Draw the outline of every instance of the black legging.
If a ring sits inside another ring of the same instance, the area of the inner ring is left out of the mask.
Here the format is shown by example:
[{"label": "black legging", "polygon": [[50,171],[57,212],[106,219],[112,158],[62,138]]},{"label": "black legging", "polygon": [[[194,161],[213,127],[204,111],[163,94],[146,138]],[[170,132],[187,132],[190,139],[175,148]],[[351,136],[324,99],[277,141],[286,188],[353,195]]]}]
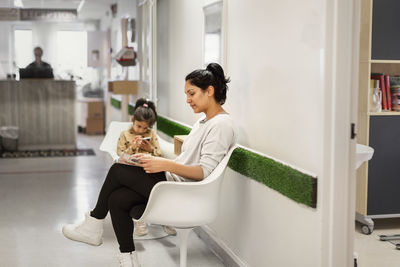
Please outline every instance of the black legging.
[{"label": "black legging", "polygon": [[116,163],[112,165],[107,175],[99,195],[97,203],[90,215],[98,219],[104,219],[109,211],[111,216],[113,226],[120,248],[120,252],[131,252],[135,250],[133,239],[133,222],[130,216],[130,211],[133,207],[147,204],[150,193],[155,184],[161,181],[166,181],[165,172],[148,174],[140,167]]}]

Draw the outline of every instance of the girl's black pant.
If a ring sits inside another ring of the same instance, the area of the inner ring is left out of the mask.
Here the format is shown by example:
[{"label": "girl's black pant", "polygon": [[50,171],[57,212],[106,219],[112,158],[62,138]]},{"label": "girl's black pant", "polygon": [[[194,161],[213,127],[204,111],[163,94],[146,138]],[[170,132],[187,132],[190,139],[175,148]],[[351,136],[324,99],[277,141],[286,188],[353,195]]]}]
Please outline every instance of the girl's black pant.
[{"label": "girl's black pant", "polygon": [[130,215],[130,210],[135,207],[142,207],[146,205],[151,191],[155,184],[166,179],[165,172],[147,174],[142,167],[132,166],[123,164],[115,163],[110,169],[107,175],[100,192],[97,203],[90,215],[98,219],[104,219],[109,211],[111,216],[112,223],[120,248],[120,252],[131,252],[135,250],[133,239],[133,231],[134,227],[132,219]]}]

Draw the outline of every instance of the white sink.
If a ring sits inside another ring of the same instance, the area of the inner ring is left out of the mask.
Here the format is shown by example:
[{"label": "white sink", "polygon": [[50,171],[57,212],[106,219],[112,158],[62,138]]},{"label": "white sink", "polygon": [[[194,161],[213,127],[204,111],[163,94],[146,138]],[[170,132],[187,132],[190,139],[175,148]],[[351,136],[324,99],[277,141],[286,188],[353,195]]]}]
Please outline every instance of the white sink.
[{"label": "white sink", "polygon": [[361,166],[364,161],[367,161],[371,159],[373,155],[374,151],[374,149],[368,146],[360,144],[356,144],[356,169],[357,169]]}]

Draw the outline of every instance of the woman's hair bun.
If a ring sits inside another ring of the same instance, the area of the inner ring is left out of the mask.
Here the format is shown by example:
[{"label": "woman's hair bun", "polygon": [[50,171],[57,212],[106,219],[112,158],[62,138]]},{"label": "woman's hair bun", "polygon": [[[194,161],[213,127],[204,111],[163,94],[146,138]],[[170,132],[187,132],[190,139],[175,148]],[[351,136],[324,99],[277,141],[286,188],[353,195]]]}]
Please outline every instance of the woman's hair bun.
[{"label": "woman's hair bun", "polygon": [[223,70],[221,66],[217,63],[211,63],[207,65],[206,70],[210,71],[213,75],[215,79],[215,83],[214,87],[218,87],[215,93],[216,97],[219,101],[221,105],[225,103],[226,97],[226,93],[228,88],[227,83],[229,83],[230,79],[225,77],[224,71]]}]

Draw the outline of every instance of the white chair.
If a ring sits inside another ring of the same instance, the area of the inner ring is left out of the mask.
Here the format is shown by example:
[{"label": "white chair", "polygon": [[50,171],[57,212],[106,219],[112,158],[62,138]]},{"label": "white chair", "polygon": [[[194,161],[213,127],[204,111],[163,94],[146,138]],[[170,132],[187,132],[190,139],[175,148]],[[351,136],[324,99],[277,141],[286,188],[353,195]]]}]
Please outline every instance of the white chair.
[{"label": "white chair", "polygon": [[[139,220],[154,224],[173,226],[177,231],[180,242],[180,267],[186,267],[187,261],[187,243],[190,232],[193,228],[211,223],[216,217],[218,213],[220,189],[222,180],[230,157],[236,146],[232,146],[223,159],[208,177],[198,182],[160,182],[155,185],[150,193],[149,200],[140,218],[133,218]],[[101,151],[108,152],[115,162],[119,158],[116,152],[117,143],[121,132],[128,129],[133,125],[129,122],[114,122],[110,124],[106,135],[100,147]],[[173,149],[173,145],[160,138],[159,139],[162,152],[172,153]]]},{"label": "white chair", "polygon": [[117,153],[117,148],[118,140],[122,131],[128,130],[131,126],[132,128],[132,123],[130,122],[120,122],[114,121],[112,122],[111,122],[109,127],[103,140],[100,146],[100,150],[106,152],[108,152],[112,158],[114,162],[118,161],[119,157]]},{"label": "white chair", "polygon": [[152,190],[145,210],[141,217],[137,219],[156,224],[173,226],[177,231],[180,242],[180,267],[186,267],[187,261],[187,243],[190,232],[193,228],[211,223],[216,217],[218,213],[220,191],[222,179],[224,175],[229,159],[236,146],[233,146],[211,174],[203,180],[198,182],[160,182],[155,185]]}]

